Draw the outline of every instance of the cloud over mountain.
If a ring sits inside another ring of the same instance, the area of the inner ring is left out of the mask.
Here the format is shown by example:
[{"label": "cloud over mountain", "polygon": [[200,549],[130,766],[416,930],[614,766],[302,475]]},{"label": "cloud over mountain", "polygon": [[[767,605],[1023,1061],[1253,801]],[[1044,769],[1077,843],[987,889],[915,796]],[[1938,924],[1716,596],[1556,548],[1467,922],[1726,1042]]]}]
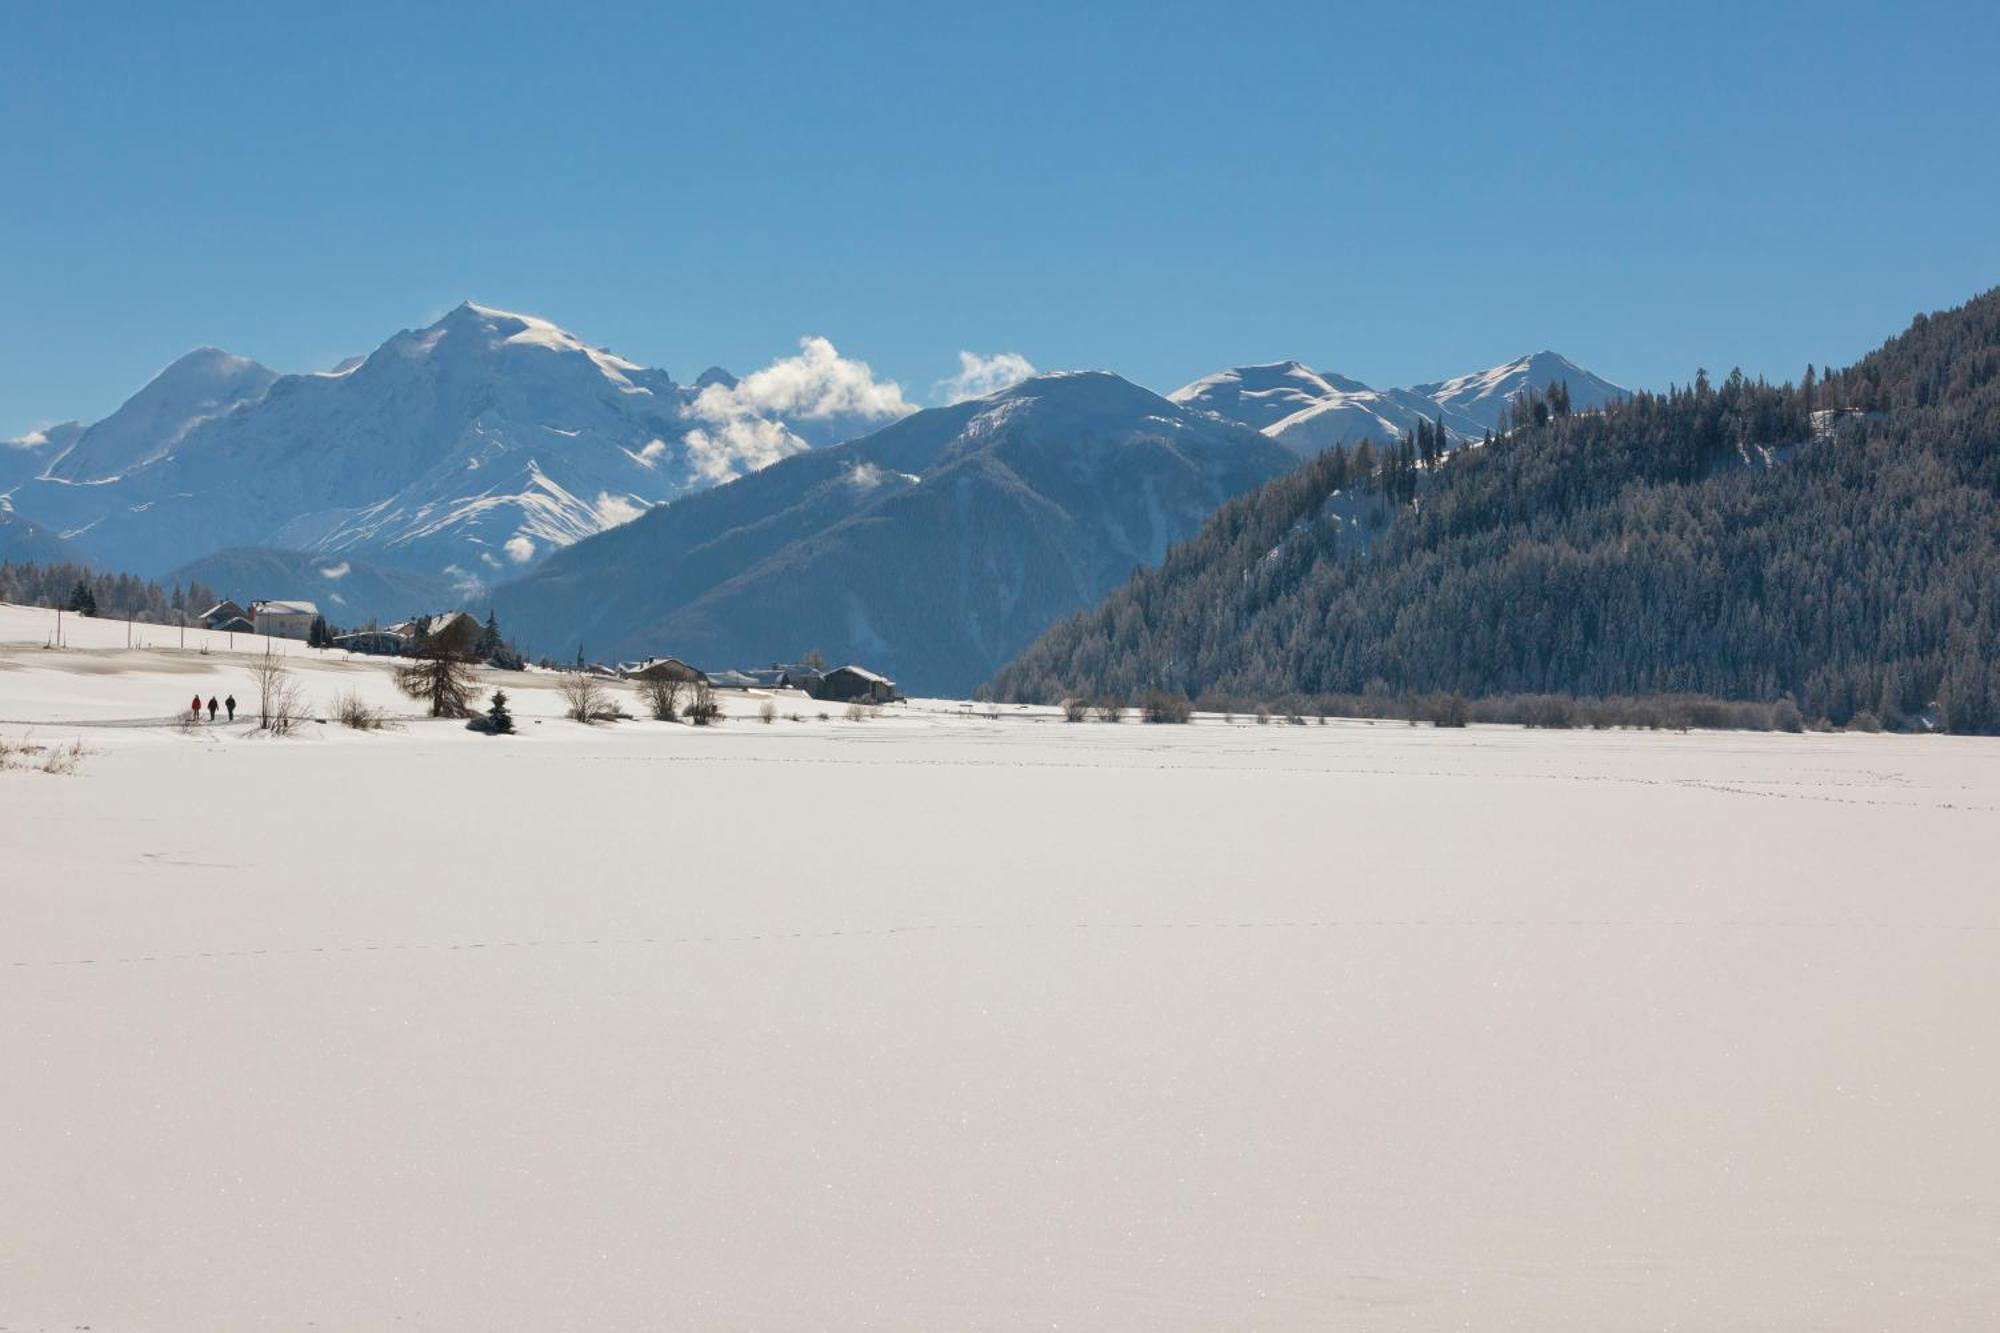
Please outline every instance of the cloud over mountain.
[{"label": "cloud over mountain", "polygon": [[938,382],[934,387],[934,396],[947,405],[982,397],[1004,390],[1034,375],[1037,369],[1024,356],[1010,352],[988,355],[962,350],[958,354],[960,368],[958,373]]}]

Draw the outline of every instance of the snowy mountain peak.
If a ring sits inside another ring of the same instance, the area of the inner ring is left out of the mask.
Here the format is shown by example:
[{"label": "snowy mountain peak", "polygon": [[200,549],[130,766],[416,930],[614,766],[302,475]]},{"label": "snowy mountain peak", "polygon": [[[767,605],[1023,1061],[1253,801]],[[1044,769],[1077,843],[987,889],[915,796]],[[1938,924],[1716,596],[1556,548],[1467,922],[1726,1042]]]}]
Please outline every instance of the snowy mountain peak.
[{"label": "snowy mountain peak", "polygon": [[1429,385],[1416,386],[1414,391],[1437,402],[1442,408],[1469,418],[1482,429],[1500,429],[1510,405],[1530,390],[1540,390],[1559,382],[1567,385],[1574,408],[1587,411],[1627,395],[1625,389],[1586,370],[1558,352],[1543,350],[1490,368]]},{"label": "snowy mountain peak", "polygon": [[98,482],[121,476],[165,457],[195,426],[262,398],[279,375],[252,360],[206,345],[178,357],[112,415],[80,432],[70,446],[50,462],[44,474],[53,479],[75,482]]},{"label": "snowy mountain peak", "polygon": [[1580,409],[1595,408],[1626,394],[1622,388],[1588,372],[1560,354],[1545,350],[1484,370],[1429,384],[1380,391],[1348,377],[1315,371],[1296,360],[1241,366],[1199,379],[1169,395],[1176,403],[1214,413],[1250,426],[1303,455],[1358,440],[1389,442],[1415,427],[1419,419],[1442,423],[1450,436],[1470,440],[1501,427],[1509,405],[1527,391],[1561,381],[1569,386],[1573,404]]},{"label": "snowy mountain peak", "polygon": [[1197,410],[1211,411],[1259,430],[1267,430],[1289,416],[1339,394],[1366,390],[1367,386],[1343,376],[1319,372],[1295,360],[1238,366],[1197,380],[1167,395],[1172,401]]}]

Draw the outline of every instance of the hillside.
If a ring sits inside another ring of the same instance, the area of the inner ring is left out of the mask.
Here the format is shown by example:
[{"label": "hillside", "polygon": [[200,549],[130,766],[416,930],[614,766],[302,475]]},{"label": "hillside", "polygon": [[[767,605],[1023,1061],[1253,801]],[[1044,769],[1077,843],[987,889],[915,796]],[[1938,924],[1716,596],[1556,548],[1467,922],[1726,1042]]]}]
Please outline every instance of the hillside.
[{"label": "hillside", "polygon": [[[1892,723],[1928,711],[1956,732],[2000,729],[2000,291],[1926,318],[1847,371],[1782,389],[1731,377],[1567,416],[1536,404],[1509,435],[1425,470],[1403,457],[1332,453],[1225,507],[1157,569],[1143,571],[1097,608],[1059,623],[994,679],[1001,696],[1045,699],[1069,692],[1131,694],[1150,687],[1249,698],[1376,691],[1555,692],[1595,695],[1695,692],[1748,700],[1794,696],[1808,717],[1843,722],[1866,711]],[[1392,502],[1380,530],[1347,522],[1357,490]]]},{"label": "hillside", "polygon": [[984,678],[1056,618],[1088,604],[1193,532],[1216,505],[1293,467],[1291,456],[1254,432],[1177,406],[1108,372],[1041,375],[988,397],[918,413],[857,441],[805,454],[652,512],[625,527],[577,544],[493,596],[501,620],[535,652],[566,656],[581,646],[596,658],[668,652],[709,666],[754,665],[818,648],[829,657],[863,661],[895,675],[910,691],[963,692]]}]

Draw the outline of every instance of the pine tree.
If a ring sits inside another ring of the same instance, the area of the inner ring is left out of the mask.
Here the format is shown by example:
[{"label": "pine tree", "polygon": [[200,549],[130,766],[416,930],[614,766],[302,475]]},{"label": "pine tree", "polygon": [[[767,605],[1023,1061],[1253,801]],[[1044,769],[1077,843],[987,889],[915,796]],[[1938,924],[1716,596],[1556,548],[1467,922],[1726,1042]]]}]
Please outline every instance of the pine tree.
[{"label": "pine tree", "polygon": [[79,577],[72,591],[68,605],[69,610],[85,617],[91,617],[97,614],[98,606],[96,598],[87,578]]},{"label": "pine tree", "polygon": [[486,714],[488,722],[487,730],[492,734],[510,734],[514,729],[513,719],[507,705],[507,697],[503,691],[496,689],[493,693]]}]

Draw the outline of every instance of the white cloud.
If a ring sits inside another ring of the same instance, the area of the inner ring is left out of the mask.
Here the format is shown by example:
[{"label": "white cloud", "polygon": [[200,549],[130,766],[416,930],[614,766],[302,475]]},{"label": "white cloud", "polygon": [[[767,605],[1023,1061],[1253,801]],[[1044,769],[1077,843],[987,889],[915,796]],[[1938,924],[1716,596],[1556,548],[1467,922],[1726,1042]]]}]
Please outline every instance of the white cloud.
[{"label": "white cloud", "polygon": [[948,405],[985,396],[1007,388],[1035,374],[1037,369],[1023,356],[1009,352],[987,355],[961,350],[958,354],[960,369],[958,374],[938,382],[933,392]]},{"label": "white cloud", "polygon": [[317,571],[321,577],[330,580],[338,580],[346,576],[352,570],[349,562],[343,561],[337,564],[321,568]]},{"label": "white cloud", "polygon": [[594,507],[597,517],[608,526],[616,526],[632,521],[645,512],[645,506],[627,495],[613,495],[608,492],[600,492]]},{"label": "white cloud", "polygon": [[537,548],[534,542],[526,536],[517,534],[504,543],[503,548],[510,559],[517,563],[526,563],[534,558]]},{"label": "white cloud", "polygon": [[792,432],[784,423],[746,416],[724,421],[711,428],[691,430],[683,441],[691,474],[711,484],[720,484],[810,448],[809,443]]},{"label": "white cloud", "polygon": [[800,353],[744,376],[734,387],[719,382],[703,387],[692,407],[693,415],[716,426],[730,426],[750,418],[778,418],[796,429],[807,423],[840,422],[847,425],[864,425],[896,419],[917,410],[894,381],[877,380],[867,362],[842,357],[828,338],[811,336],[800,339]]}]

